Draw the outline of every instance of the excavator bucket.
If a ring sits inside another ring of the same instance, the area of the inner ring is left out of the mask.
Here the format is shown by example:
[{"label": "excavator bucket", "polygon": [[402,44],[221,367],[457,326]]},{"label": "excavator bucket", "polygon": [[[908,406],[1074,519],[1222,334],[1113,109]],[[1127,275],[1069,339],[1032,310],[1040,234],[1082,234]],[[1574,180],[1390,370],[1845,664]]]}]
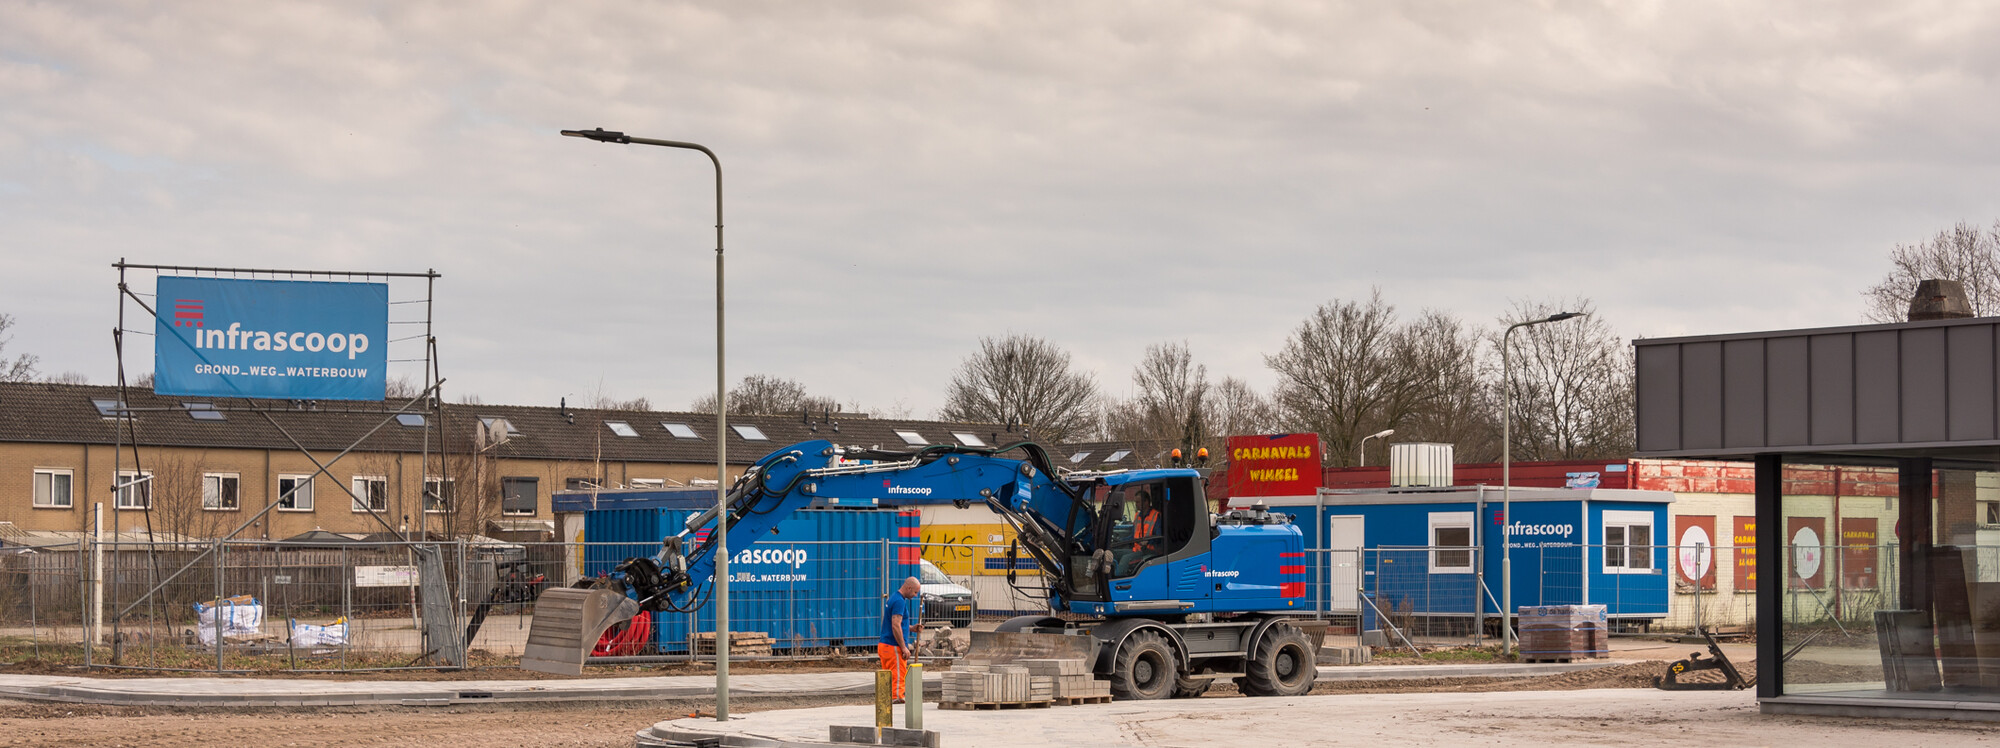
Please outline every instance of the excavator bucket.
[{"label": "excavator bucket", "polygon": [[637,602],[614,590],[597,588],[550,588],[537,597],[528,638],[521,660],[521,669],[564,675],[581,675],[585,658],[607,628],[630,620],[640,611]]},{"label": "excavator bucket", "polygon": [[973,631],[971,635],[971,645],[962,660],[969,664],[1010,664],[1022,660],[1045,659],[1081,659],[1094,664],[1098,648],[1097,640],[1087,635],[1048,633]]}]

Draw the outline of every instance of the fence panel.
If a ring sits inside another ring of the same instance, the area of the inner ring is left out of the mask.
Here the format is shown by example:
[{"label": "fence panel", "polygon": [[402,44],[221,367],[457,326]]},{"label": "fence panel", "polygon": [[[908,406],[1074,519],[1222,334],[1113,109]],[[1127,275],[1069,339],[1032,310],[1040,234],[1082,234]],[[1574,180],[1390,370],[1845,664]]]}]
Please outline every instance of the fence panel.
[{"label": "fence panel", "polygon": [[88,601],[78,544],[60,544],[33,548],[12,548],[0,553],[0,660],[15,661],[31,658],[51,663],[83,664],[84,614]]}]

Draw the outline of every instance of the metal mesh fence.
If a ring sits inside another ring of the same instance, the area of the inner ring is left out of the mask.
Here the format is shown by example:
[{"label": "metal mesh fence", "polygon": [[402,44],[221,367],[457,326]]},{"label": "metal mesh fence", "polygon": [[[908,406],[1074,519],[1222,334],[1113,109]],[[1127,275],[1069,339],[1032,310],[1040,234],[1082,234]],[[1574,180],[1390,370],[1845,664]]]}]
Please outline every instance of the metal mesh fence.
[{"label": "metal mesh fence", "polygon": [[87,592],[83,584],[80,544],[62,544],[31,548],[9,549],[0,553],[0,646],[10,653],[0,659],[15,660],[26,658],[41,660],[67,661],[81,656],[81,643],[87,637],[84,629]]},{"label": "metal mesh fence", "polygon": [[[445,642],[468,650],[465,667],[513,666],[527,640],[536,597],[547,587],[588,583],[628,557],[652,554],[654,544],[574,543],[434,543],[445,594],[425,605],[418,544],[386,543],[319,547],[247,542],[101,545],[103,576],[96,579],[89,544],[57,545],[0,552],[0,657],[109,667],[187,670],[348,670],[434,667],[451,661]],[[1788,629],[1870,632],[1874,611],[1898,607],[1898,548],[1893,545],[1786,546],[1784,579],[1759,579],[1756,548],[1592,545],[1512,549],[1514,605],[1605,604],[1615,629],[1754,631],[1758,586],[1777,584]],[[978,542],[763,541],[734,553],[731,623],[736,653],[816,657],[842,649],[870,648],[879,632],[882,601],[919,559],[928,562],[922,618],[930,629],[979,627],[1015,615],[1049,613],[1037,570],[1020,558],[1010,584],[1004,546]],[[1386,547],[1354,550],[1310,549],[1309,585],[1297,613],[1331,619],[1335,635],[1381,631],[1377,645],[1450,646],[1493,642],[1503,590],[1491,550],[1455,547]],[[664,613],[604,655],[712,657],[712,613]],[[1967,547],[1969,581],[2000,583],[2000,547]],[[92,610],[102,611],[97,635],[89,631]]]}]

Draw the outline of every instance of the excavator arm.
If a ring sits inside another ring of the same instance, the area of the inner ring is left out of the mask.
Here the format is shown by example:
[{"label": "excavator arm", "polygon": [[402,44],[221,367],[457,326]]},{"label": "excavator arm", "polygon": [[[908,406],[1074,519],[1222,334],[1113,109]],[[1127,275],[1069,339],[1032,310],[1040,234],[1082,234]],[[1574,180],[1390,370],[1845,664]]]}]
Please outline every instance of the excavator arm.
[{"label": "excavator arm", "polygon": [[[1013,528],[1021,547],[1036,561],[1054,594],[1069,596],[1073,560],[1092,557],[1089,531],[1096,519],[1091,503],[1072,486],[1056,477],[1047,454],[1033,442],[986,449],[939,444],[908,452],[842,450],[827,440],[814,440],[776,450],[753,464],[726,494],[728,548],[745,548],[796,512],[822,497],[902,496],[967,505],[981,502]],[[592,583],[593,589],[551,589],[539,599],[522,667],[558,673],[580,673],[586,651],[605,630],[643,611],[688,612],[700,606],[710,592],[720,538],[714,529],[721,507],[691,517],[677,534],[663,538],[661,550],[654,557],[626,559],[610,579]],[[997,456],[1018,448],[1025,460]]]}]

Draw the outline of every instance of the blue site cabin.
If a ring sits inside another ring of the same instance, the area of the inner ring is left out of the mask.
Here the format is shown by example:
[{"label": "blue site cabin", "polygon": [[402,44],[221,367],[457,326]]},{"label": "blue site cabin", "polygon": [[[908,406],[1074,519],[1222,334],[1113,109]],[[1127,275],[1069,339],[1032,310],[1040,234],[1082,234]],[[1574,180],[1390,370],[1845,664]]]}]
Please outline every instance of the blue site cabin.
[{"label": "blue site cabin", "polygon": [[[1291,513],[1304,535],[1314,569],[1312,604],[1331,613],[1372,613],[1367,609],[1435,616],[1470,616],[1497,613],[1502,592],[1502,491],[1494,486],[1337,491],[1323,490],[1316,496],[1266,498],[1272,511]],[[1644,624],[1666,616],[1671,588],[1667,542],[1671,492],[1615,489],[1514,488],[1510,527],[1514,606],[1604,604],[1609,618]]]}]

